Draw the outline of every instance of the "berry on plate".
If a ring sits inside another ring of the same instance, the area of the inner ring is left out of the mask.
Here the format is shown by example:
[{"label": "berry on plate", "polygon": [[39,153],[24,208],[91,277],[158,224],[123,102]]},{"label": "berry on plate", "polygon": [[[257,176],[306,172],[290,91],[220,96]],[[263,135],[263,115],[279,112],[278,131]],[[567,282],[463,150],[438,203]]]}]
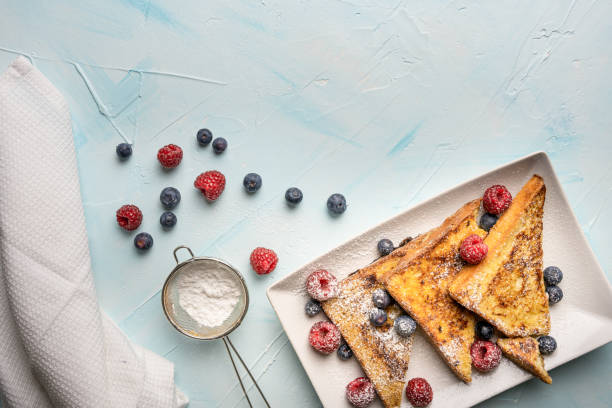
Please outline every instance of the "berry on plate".
[{"label": "berry on plate", "polygon": [[382,289],[376,289],[372,294],[372,300],[374,304],[377,308],[383,309],[390,305],[392,301],[391,297],[386,290]]},{"label": "berry on plate", "polygon": [[213,201],[217,200],[224,190],[226,182],[225,177],[222,173],[216,170],[212,170],[200,174],[195,180],[194,183],[195,188],[199,189],[208,201]]},{"label": "berry on plate", "polygon": [[339,329],[332,323],[328,321],[318,321],[312,326],[308,337],[310,345],[316,350],[324,354],[329,354],[335,351],[339,347],[341,340],[341,335]]},{"label": "berry on plate", "polygon": [[301,202],[303,198],[303,194],[301,190],[300,189],[295,187],[288,188],[285,194],[285,199],[288,203],[292,205],[296,205],[300,203]]},{"label": "berry on plate", "polygon": [[483,241],[481,237],[476,234],[472,234],[464,239],[460,247],[460,255],[462,259],[470,264],[477,264],[481,262],[485,257],[488,251],[488,247]]},{"label": "berry on plate", "polygon": [[160,163],[164,168],[169,169],[177,167],[180,163],[182,159],[183,155],[182,149],[178,146],[173,144],[169,144],[159,149],[157,156]]},{"label": "berry on plate", "polygon": [[548,286],[546,287],[546,291],[548,295],[550,304],[555,304],[562,300],[563,296],[563,292],[560,287],[559,287],[555,285],[551,285],[553,286]]},{"label": "berry on plate", "polygon": [[406,388],[406,395],[408,400],[413,407],[425,407],[431,403],[433,399],[433,391],[429,383],[423,378],[418,377],[412,379],[408,381]]},{"label": "berry on plate", "polygon": [[500,347],[496,344],[489,341],[481,340],[477,340],[471,345],[470,352],[473,366],[478,370],[482,372],[486,372],[490,371],[498,366],[500,362],[502,353]]},{"label": "berry on plate", "polygon": [[160,196],[160,200],[162,204],[165,208],[169,210],[175,208],[179,203],[181,199],[181,194],[176,188],[172,187],[166,187],[161,191]]},{"label": "berry on plate", "polygon": [[314,299],[320,301],[328,300],[337,296],[338,294],[338,283],[336,277],[327,271],[325,270],[318,270],[311,273],[306,280],[306,289],[309,295]]},{"label": "berry on plate", "polygon": [[160,224],[165,228],[171,228],[175,226],[177,222],[177,218],[175,214],[169,211],[165,211],[167,212],[162,213],[160,217]]},{"label": "berry on plate", "polygon": [[483,206],[486,212],[496,215],[500,214],[506,210],[510,205],[512,201],[512,196],[505,186],[501,185],[494,185],[485,190],[483,197]]},{"label": "berry on plate", "polygon": [[262,184],[262,180],[261,176],[255,173],[249,173],[244,177],[243,181],[243,184],[247,192],[252,193],[253,193],[257,191],[261,188]]},{"label": "berry on plate", "polygon": [[377,308],[375,308],[370,310],[369,315],[369,319],[372,324],[377,327],[379,327],[383,325],[387,320],[387,314],[384,310]]},{"label": "berry on plate", "polygon": [[402,337],[408,337],[412,335],[415,331],[417,326],[416,321],[407,315],[401,315],[396,318],[394,322],[394,327],[397,333]]},{"label": "berry on plate", "polygon": [[337,353],[338,357],[342,360],[346,360],[350,359],[353,355],[353,353],[348,344],[344,343],[342,343],[339,347],[337,351]]},{"label": "berry on plate", "polygon": [[327,207],[329,211],[333,214],[337,215],[341,214],[345,211],[347,206],[345,197],[341,194],[335,193],[328,198],[327,203]]},{"label": "berry on plate", "polygon": [[349,383],[346,388],[346,396],[349,402],[356,408],[366,408],[373,402],[376,396],[375,390],[373,385],[367,377],[359,377]]},{"label": "berry on plate", "polygon": [[137,234],[134,239],[134,244],[137,249],[142,250],[146,250],[150,249],[153,245],[153,239],[151,235],[145,232],[140,232],[142,233]]},{"label": "berry on plate", "polygon": [[256,247],[252,252],[250,256],[250,262],[253,269],[257,274],[261,275],[268,274],[274,270],[278,262],[278,257],[274,251],[266,248],[260,247]]},{"label": "berry on plate", "polygon": [[128,143],[121,143],[116,146],[116,152],[117,156],[121,159],[125,159],[129,158],[132,154],[132,145]]},{"label": "berry on plate", "polygon": [[321,310],[321,303],[313,299],[310,299],[305,305],[305,312],[308,316],[312,317],[318,314]]},{"label": "berry on plate", "polygon": [[221,137],[220,137],[213,139],[212,145],[214,153],[219,154],[223,153],[226,149],[228,145],[227,140]]},{"label": "berry on plate", "polygon": [[377,248],[379,253],[381,256],[385,256],[389,254],[394,250],[394,246],[391,240],[384,238],[386,239],[381,239],[377,244]]},{"label": "berry on plate", "polygon": [[476,325],[476,332],[479,337],[484,340],[490,340],[492,337],[494,333],[494,329],[492,325],[487,322],[483,320],[484,321],[479,321]]},{"label": "berry on plate", "polygon": [[142,221],[143,216],[141,210],[137,206],[129,204],[130,205],[124,205],[116,211],[116,219],[119,226],[128,231],[136,230],[140,225]]},{"label": "berry on plate", "polygon": [[481,217],[479,221],[479,226],[483,229],[487,231],[491,231],[490,230],[496,223],[499,217],[499,216],[492,214],[488,213],[484,213]]},{"label": "berry on plate", "polygon": [[551,336],[542,336],[538,338],[539,349],[541,354],[546,355],[553,353],[556,350],[557,346],[556,340]]},{"label": "berry on plate", "polygon": [[202,146],[207,146],[211,141],[213,136],[211,131],[208,129],[205,128],[198,130],[196,137],[198,143]]},{"label": "berry on plate", "polygon": [[560,268],[554,266],[550,266],[545,268],[543,272],[544,281],[547,286],[551,286],[559,284],[563,278],[563,274]]}]

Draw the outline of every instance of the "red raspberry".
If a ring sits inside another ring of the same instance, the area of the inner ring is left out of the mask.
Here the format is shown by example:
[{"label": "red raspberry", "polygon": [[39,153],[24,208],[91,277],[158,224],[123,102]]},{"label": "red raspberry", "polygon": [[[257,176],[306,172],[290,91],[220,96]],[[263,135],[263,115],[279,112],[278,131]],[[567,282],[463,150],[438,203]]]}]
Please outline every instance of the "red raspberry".
[{"label": "red raspberry", "polygon": [[341,340],[341,335],[339,329],[332,323],[328,321],[319,321],[314,324],[311,329],[309,335],[309,343],[314,349],[324,354],[329,354],[335,351],[339,347]]},{"label": "red raspberry", "polygon": [[309,295],[316,300],[323,301],[336,297],[338,293],[338,283],[336,277],[327,271],[325,270],[317,270],[309,275],[306,282],[306,289]]},{"label": "red raspberry", "polygon": [[472,234],[463,240],[460,247],[460,255],[462,259],[470,264],[477,264],[481,262],[487,254],[488,250],[488,246],[485,244],[480,236],[476,234]]},{"label": "red raspberry", "polygon": [[354,406],[358,408],[365,408],[371,404],[375,398],[375,390],[372,384],[368,378],[364,377],[359,377],[349,383],[346,388],[346,395],[349,402]]},{"label": "red raspberry", "polygon": [[500,347],[496,344],[489,341],[479,340],[471,345],[470,353],[474,367],[481,372],[487,372],[497,367],[500,363],[502,353]]},{"label": "red raspberry", "polygon": [[224,175],[218,171],[214,170],[210,170],[201,174],[195,179],[194,184],[195,188],[199,189],[202,193],[208,200],[213,201],[217,200],[224,190],[225,184],[226,183]]},{"label": "red raspberry", "polygon": [[256,247],[252,252],[250,256],[250,262],[253,269],[257,274],[262,275],[272,272],[275,268],[278,262],[278,258],[275,252],[269,249],[261,247]]},{"label": "red raspberry", "polygon": [[140,225],[142,221],[143,216],[141,210],[137,206],[129,204],[131,205],[124,205],[116,211],[116,218],[118,225],[126,230],[131,231],[137,229]]},{"label": "red raspberry", "polygon": [[505,186],[501,185],[493,185],[486,190],[483,197],[483,206],[486,211],[491,214],[500,214],[506,210],[510,205],[512,201],[512,196]]},{"label": "red raspberry", "polygon": [[433,391],[429,383],[423,378],[417,377],[409,380],[406,388],[406,394],[407,398],[411,404],[415,407],[424,407],[430,404],[433,399]]},{"label": "red raspberry", "polygon": [[159,149],[157,156],[159,161],[163,167],[168,169],[177,167],[180,163],[182,159],[183,155],[182,149],[178,146],[173,144],[169,144]]}]

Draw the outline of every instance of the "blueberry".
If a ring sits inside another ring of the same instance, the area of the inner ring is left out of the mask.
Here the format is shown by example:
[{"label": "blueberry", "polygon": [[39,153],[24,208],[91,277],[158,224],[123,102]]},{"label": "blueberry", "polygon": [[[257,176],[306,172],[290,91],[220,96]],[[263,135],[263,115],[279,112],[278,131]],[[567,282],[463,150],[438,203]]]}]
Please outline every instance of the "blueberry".
[{"label": "blueberry", "polygon": [[493,337],[494,329],[492,325],[485,321],[479,321],[476,325],[476,332],[479,337],[484,340],[489,340]]},{"label": "blueberry", "polygon": [[390,296],[385,289],[377,289],[373,292],[372,296],[372,300],[374,304],[377,308],[383,309],[390,305],[392,301],[391,297]]},{"label": "blueberry", "polygon": [[404,337],[408,337],[412,335],[415,331],[417,326],[416,321],[407,315],[401,315],[396,318],[394,323],[394,327],[396,331],[400,336]]},{"label": "blueberry", "polygon": [[221,137],[218,137],[213,140],[212,144],[213,150],[216,154],[220,154],[223,153],[226,149],[228,145],[227,140]]},{"label": "blueberry", "polygon": [[562,292],[561,288],[555,285],[550,286],[546,287],[546,291],[548,295],[550,304],[555,304],[562,300],[563,296],[563,292]]},{"label": "blueberry", "polygon": [[160,194],[160,200],[162,204],[165,208],[169,210],[175,208],[179,203],[181,199],[181,194],[176,188],[172,187],[165,187]]},{"label": "blueberry", "polygon": [[494,226],[497,221],[499,217],[498,215],[494,215],[489,213],[484,213],[481,217],[479,222],[479,226],[483,229],[487,231],[488,231]]},{"label": "blueberry", "polygon": [[196,135],[197,141],[201,146],[207,146],[211,141],[213,136],[211,131],[208,129],[204,128],[199,130]]},{"label": "blueberry", "polygon": [[557,346],[556,340],[553,337],[549,336],[542,336],[538,338],[539,348],[541,354],[546,355],[550,354],[556,350]]},{"label": "blueberry", "polygon": [[299,204],[302,201],[303,197],[302,191],[298,188],[294,187],[292,187],[286,190],[285,197],[286,201],[290,204],[295,205]]},{"label": "blueberry", "polygon": [[306,303],[305,308],[305,313],[309,316],[311,317],[317,315],[321,310],[321,304],[317,301],[313,299],[311,299]]},{"label": "blueberry", "polygon": [[545,284],[548,286],[558,285],[561,281],[563,277],[563,274],[559,267],[554,266],[550,266],[545,268],[543,272]]},{"label": "blueberry", "polygon": [[171,228],[175,226],[177,222],[177,218],[175,214],[169,211],[162,213],[160,217],[160,223],[163,227],[167,228]]},{"label": "blueberry", "polygon": [[353,355],[353,353],[348,344],[344,343],[342,343],[339,347],[337,351],[337,353],[338,357],[342,360],[346,360],[350,359]]},{"label": "blueberry", "polygon": [[394,250],[394,246],[391,240],[385,238],[380,240],[377,245],[377,248],[381,256],[385,256],[389,254]]},{"label": "blueberry", "polygon": [[261,176],[255,173],[249,173],[244,177],[243,181],[243,184],[247,192],[252,193],[253,193],[257,191],[261,188],[262,184],[262,180]]},{"label": "blueberry", "polygon": [[142,233],[137,234],[134,239],[134,243],[135,247],[141,250],[147,250],[153,246],[153,239],[151,235],[145,232],[140,232]]},{"label": "blueberry", "polygon": [[120,159],[125,159],[129,158],[132,154],[132,145],[127,143],[121,143],[116,146],[116,153]]},{"label": "blueberry", "polygon": [[381,326],[385,323],[387,319],[387,315],[385,311],[381,309],[377,308],[375,308],[370,311],[369,316],[370,322],[375,326]]},{"label": "blueberry", "polygon": [[347,206],[345,197],[342,194],[336,193],[330,196],[327,201],[327,207],[329,211],[333,214],[341,214],[345,211]]}]

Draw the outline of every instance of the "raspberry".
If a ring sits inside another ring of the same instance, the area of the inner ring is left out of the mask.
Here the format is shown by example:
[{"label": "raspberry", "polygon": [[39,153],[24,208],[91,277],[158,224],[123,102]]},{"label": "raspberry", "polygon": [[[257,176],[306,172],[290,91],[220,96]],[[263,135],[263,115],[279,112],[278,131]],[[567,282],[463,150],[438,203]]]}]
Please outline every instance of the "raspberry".
[{"label": "raspberry", "polygon": [[250,262],[253,269],[257,274],[262,275],[270,273],[274,270],[278,262],[278,258],[275,252],[269,249],[258,247],[253,250],[250,256]]},{"label": "raspberry", "polygon": [[310,345],[316,350],[324,354],[329,354],[335,351],[339,347],[341,340],[341,335],[339,329],[332,323],[328,321],[319,321],[314,324],[311,329],[308,337]]},{"label": "raspberry", "polygon": [[183,155],[182,149],[178,146],[173,144],[169,144],[159,149],[157,156],[159,161],[163,167],[168,169],[177,167],[180,163],[182,159]]},{"label": "raspberry", "polygon": [[317,270],[309,275],[306,282],[306,290],[311,297],[319,301],[324,301],[336,297],[338,293],[338,285],[337,280],[334,275],[325,270]]},{"label": "raspberry", "polygon": [[117,222],[120,226],[126,230],[131,231],[137,229],[140,225],[142,221],[143,216],[141,210],[137,206],[129,204],[131,205],[124,205],[116,211],[116,216]]},{"label": "raspberry", "polygon": [[423,378],[418,377],[409,380],[406,388],[406,394],[407,398],[411,404],[415,407],[424,407],[430,404],[433,399],[433,391],[429,383]]},{"label": "raspberry", "polygon": [[462,259],[470,264],[477,264],[481,262],[486,256],[488,251],[488,247],[483,241],[481,237],[475,234],[472,234],[463,240],[460,247],[460,255]]},{"label": "raspberry", "polygon": [[368,406],[372,403],[375,398],[375,391],[373,386],[369,379],[365,377],[359,377],[349,383],[346,388],[346,395],[349,402],[354,406],[358,408],[364,408]]},{"label": "raspberry", "polygon": [[493,185],[486,190],[483,197],[483,206],[486,211],[491,214],[500,214],[506,210],[510,205],[512,201],[512,196],[505,186],[501,185]]},{"label": "raspberry", "polygon": [[487,372],[497,367],[500,362],[502,353],[500,347],[496,344],[489,341],[479,340],[471,345],[470,353],[474,367],[481,372]]},{"label": "raspberry", "polygon": [[202,193],[208,200],[213,201],[217,200],[221,194],[224,190],[225,184],[225,176],[220,172],[215,170],[211,170],[201,174],[195,179],[194,184],[195,188],[199,189]]}]

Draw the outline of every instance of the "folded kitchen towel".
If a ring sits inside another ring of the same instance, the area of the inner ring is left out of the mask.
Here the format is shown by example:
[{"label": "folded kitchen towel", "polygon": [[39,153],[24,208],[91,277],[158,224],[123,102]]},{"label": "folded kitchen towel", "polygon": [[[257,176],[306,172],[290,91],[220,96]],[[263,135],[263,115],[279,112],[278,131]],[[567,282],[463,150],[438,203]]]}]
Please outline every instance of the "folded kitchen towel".
[{"label": "folded kitchen towel", "polygon": [[175,388],[173,366],[170,362],[132,343],[98,307],[94,288],[76,162],[69,111],[61,94],[25,57],[18,57],[0,77],[0,395],[6,407],[148,407],[185,407],[187,398]]}]

